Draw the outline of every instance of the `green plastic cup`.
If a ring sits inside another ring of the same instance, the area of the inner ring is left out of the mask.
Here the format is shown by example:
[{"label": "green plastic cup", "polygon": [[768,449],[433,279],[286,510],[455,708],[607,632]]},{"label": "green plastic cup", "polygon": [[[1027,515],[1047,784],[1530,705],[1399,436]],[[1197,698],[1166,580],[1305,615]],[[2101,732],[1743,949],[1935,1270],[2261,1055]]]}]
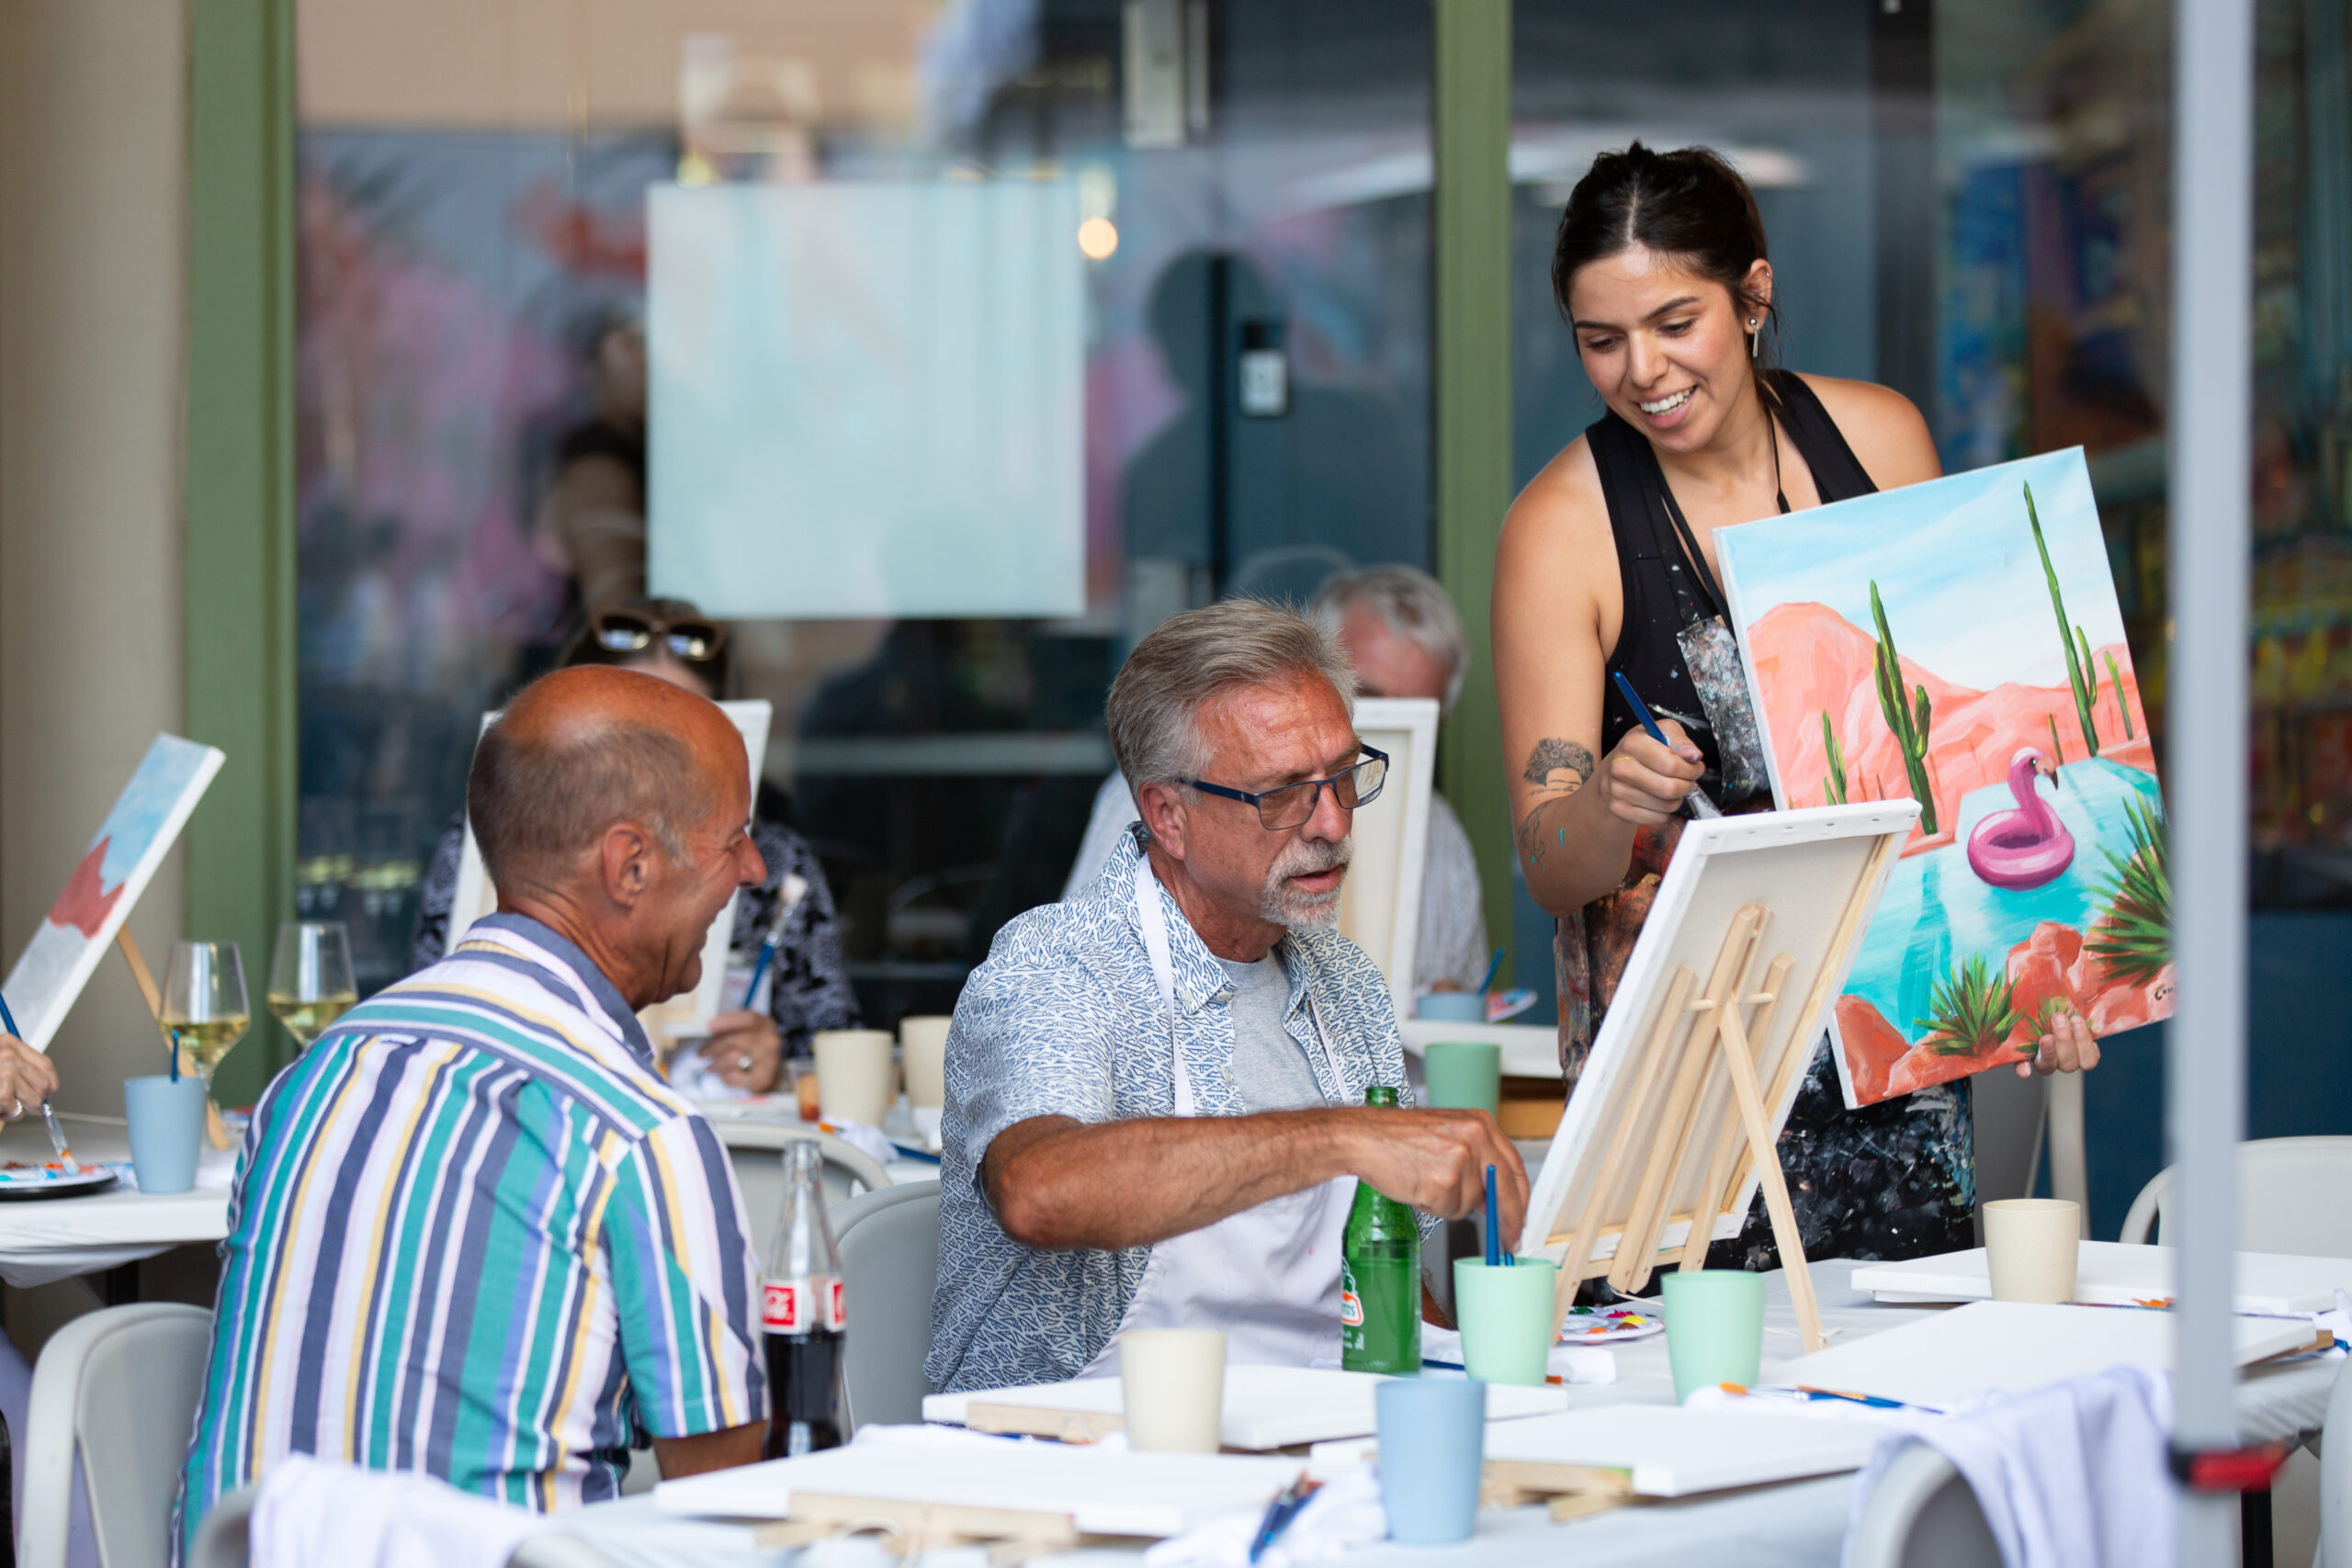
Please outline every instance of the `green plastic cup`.
[{"label": "green plastic cup", "polygon": [[1760,1374],[1764,1282],[1760,1274],[1736,1270],[1703,1269],[1690,1272],[1668,1272],[1662,1280],[1668,1348],[1677,1401],[1684,1401],[1697,1388],[1724,1382],[1754,1387]]},{"label": "green plastic cup", "polygon": [[1548,1354],[1555,1338],[1555,1290],[1558,1265],[1547,1260],[1521,1259],[1510,1266],[1489,1268],[1481,1258],[1454,1260],[1454,1304],[1467,1376],[1484,1382],[1542,1385],[1548,1380]]},{"label": "green plastic cup", "polygon": [[1493,1042],[1443,1042],[1428,1044],[1423,1055],[1424,1081],[1430,1108],[1483,1110],[1493,1115],[1498,1112],[1500,1083],[1499,1043]]}]

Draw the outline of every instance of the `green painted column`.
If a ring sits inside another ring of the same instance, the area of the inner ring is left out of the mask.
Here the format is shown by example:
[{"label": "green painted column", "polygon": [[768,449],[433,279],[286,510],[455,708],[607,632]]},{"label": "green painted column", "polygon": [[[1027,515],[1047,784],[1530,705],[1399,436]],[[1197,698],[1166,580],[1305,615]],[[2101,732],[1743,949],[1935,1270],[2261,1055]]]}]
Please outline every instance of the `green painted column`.
[{"label": "green painted column", "polygon": [[[1511,0],[1433,0],[1434,549],[1438,575],[1461,610],[1476,661],[1440,743],[1441,782],[1472,840],[1483,886],[1489,941],[1508,945],[1511,928],[1511,835],[1490,649],[1490,598],[1497,542],[1512,493],[1512,426],[1510,144],[1511,88]],[[1513,953],[1505,973],[1544,959]]]},{"label": "green painted column", "polygon": [[217,1086],[221,1104],[248,1103],[291,1053],[290,1042],[262,1009],[277,923],[291,913],[297,810],[293,495],[294,122],[292,0],[189,0],[189,156],[184,508],[187,735],[224,750],[228,760],[187,828],[187,931],[191,939],[239,942],[254,1009],[254,1027],[221,1066]]}]

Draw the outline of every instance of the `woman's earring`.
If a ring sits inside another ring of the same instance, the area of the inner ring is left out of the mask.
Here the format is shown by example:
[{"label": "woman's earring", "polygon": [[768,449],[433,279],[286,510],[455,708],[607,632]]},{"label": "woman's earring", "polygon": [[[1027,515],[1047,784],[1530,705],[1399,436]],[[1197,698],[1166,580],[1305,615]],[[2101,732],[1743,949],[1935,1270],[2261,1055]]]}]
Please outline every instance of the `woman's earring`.
[{"label": "woman's earring", "polygon": [[1751,360],[1757,359],[1759,354],[1760,337],[1760,333],[1753,329],[1754,325],[1751,321],[1750,341]]}]

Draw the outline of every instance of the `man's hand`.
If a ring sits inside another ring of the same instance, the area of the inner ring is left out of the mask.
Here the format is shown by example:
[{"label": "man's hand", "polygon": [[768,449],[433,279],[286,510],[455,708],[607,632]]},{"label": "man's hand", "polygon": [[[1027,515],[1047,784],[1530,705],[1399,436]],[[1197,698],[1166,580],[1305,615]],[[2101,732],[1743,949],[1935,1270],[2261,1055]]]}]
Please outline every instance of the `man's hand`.
[{"label": "man's hand", "polygon": [[757,1011],[737,1010],[717,1015],[712,1021],[710,1039],[701,1047],[701,1055],[725,1082],[755,1094],[773,1091],[780,1077],[781,1040],[772,1018]]},{"label": "man's hand", "polygon": [[54,1064],[15,1036],[0,1032],[0,1120],[13,1122],[37,1111],[40,1103],[54,1095],[61,1084]]},{"label": "man's hand", "polygon": [[2035,1057],[2017,1064],[2018,1077],[2028,1077],[2037,1071],[2044,1076],[2056,1072],[2089,1071],[2098,1066],[2101,1055],[2096,1037],[2085,1020],[2077,1014],[2067,1010],[2051,1020],[2049,1032],[2041,1038]]},{"label": "man's hand", "polygon": [[1524,1219],[1530,1190],[1528,1177],[1516,1147],[1501,1133],[1494,1118],[1484,1111],[1366,1109],[1348,1111],[1355,1142],[1347,1157],[1348,1169],[1384,1194],[1446,1219],[1461,1218],[1484,1210],[1486,1168],[1492,1163],[1498,1172],[1498,1207],[1504,1244],[1518,1235]]}]

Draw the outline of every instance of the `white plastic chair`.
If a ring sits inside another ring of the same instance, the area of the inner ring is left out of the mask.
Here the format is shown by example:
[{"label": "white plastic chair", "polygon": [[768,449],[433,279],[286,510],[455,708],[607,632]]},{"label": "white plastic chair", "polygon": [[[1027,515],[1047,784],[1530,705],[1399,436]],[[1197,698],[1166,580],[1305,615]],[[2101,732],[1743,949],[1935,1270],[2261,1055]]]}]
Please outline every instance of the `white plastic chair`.
[{"label": "white plastic chair", "polygon": [[782,1210],[785,1187],[782,1152],[791,1142],[808,1140],[817,1143],[824,1165],[821,1177],[829,1213],[860,1191],[873,1192],[889,1189],[892,1180],[880,1162],[839,1137],[801,1126],[770,1122],[716,1121],[712,1125],[728,1149],[745,1207],[746,1232],[755,1248],[764,1251],[771,1242]]},{"label": "white plastic chair", "polygon": [[[2352,1208],[2343,1203],[2343,1195],[2352,1189],[2352,1136],[2309,1136],[2242,1142],[2238,1146],[2239,1213],[2236,1245],[2240,1250],[2352,1258]],[[2168,1167],[2147,1183],[2128,1211],[2119,1240],[2134,1244],[2161,1239],[2175,1172]]]},{"label": "white plastic chair", "polygon": [[22,1568],[64,1568],[77,1456],[90,1454],[95,1461],[79,1467],[103,1568],[165,1568],[170,1560],[170,1519],[205,1378],[212,1314],[188,1305],[154,1303],[105,1309],[73,1321],[48,1341],[36,1366],[19,1462],[26,1479],[17,1558]]},{"label": "white plastic chair", "polygon": [[844,1427],[850,1431],[868,1423],[920,1423],[923,1396],[930,1392],[922,1367],[931,1343],[932,1307],[938,1269],[939,1182],[932,1180],[888,1188],[854,1198],[831,1213],[842,1265],[844,1306],[849,1324],[842,1376]]},{"label": "white plastic chair", "polygon": [[2317,1448],[2320,1532],[2316,1568],[2352,1568],[2352,1359],[2339,1368],[2326,1409],[2321,1438]]},{"label": "white plastic chair", "polygon": [[1847,1542],[1844,1568],[2000,1568],[2001,1555],[1969,1484],[1946,1457],[1928,1444],[1914,1442],[1897,1454],[1871,1493]]}]

